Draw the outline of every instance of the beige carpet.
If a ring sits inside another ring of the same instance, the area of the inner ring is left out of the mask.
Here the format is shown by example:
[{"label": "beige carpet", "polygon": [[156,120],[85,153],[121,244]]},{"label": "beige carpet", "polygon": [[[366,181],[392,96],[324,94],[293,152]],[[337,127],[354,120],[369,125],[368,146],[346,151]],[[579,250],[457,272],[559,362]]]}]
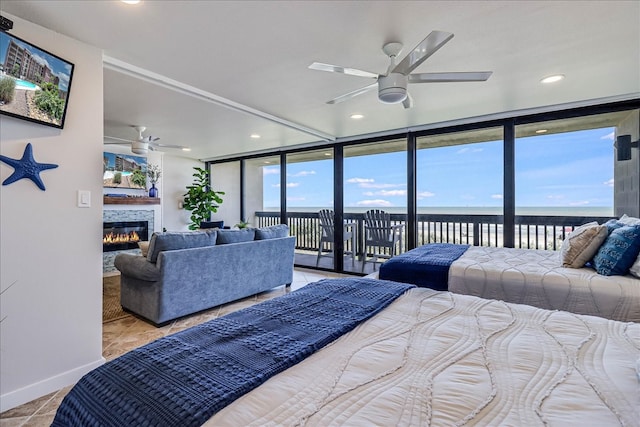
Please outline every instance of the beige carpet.
[{"label": "beige carpet", "polygon": [[129,316],[129,314],[123,311],[120,302],[120,275],[116,275],[103,278],[103,323],[105,323],[123,318]]}]

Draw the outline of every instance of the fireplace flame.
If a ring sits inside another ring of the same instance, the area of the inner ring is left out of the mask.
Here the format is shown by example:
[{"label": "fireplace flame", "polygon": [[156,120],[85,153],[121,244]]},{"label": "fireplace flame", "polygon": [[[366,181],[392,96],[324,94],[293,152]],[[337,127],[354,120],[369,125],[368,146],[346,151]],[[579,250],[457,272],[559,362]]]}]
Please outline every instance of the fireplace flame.
[{"label": "fireplace flame", "polygon": [[140,241],[140,237],[136,231],[131,231],[130,233],[126,233],[116,234],[112,232],[103,236],[103,244],[112,244],[127,243],[131,242],[134,243]]}]

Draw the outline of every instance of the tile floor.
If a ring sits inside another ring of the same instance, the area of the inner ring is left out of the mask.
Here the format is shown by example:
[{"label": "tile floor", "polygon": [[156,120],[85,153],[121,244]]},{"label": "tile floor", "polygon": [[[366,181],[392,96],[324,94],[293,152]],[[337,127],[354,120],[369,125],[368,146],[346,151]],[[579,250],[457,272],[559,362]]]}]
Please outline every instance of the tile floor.
[{"label": "tile floor", "polygon": [[[103,355],[107,361],[111,360],[131,350],[154,340],[262,301],[282,295],[289,291],[284,286],[235,302],[223,305],[186,318],[174,321],[161,328],[157,328],[133,316],[129,316],[103,325]],[[72,386],[63,389],[7,411],[0,414],[0,427],[49,427],[53,419],[58,406]],[[340,274],[327,272],[295,268],[293,282],[289,290],[295,290],[309,283],[325,278],[342,277]]]}]

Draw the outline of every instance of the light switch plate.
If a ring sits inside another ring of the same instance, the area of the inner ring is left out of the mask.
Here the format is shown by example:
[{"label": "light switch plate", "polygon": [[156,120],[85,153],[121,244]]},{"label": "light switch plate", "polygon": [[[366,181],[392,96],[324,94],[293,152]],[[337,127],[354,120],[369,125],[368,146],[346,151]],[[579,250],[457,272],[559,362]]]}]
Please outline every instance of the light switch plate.
[{"label": "light switch plate", "polygon": [[87,190],[78,190],[77,197],[77,206],[80,207],[91,207],[91,192]]}]

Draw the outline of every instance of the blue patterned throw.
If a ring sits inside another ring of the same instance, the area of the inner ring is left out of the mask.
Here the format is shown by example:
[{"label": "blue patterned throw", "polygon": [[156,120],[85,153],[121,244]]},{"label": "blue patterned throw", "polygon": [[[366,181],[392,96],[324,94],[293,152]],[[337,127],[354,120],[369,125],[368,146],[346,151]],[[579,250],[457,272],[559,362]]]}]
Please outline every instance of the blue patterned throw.
[{"label": "blue patterned throw", "polygon": [[398,256],[392,258],[381,265],[379,275],[380,279],[397,281],[438,290],[448,290],[448,274],[451,264],[461,256],[471,245],[463,245],[443,243],[435,243],[421,246]]},{"label": "blue patterned throw", "polygon": [[321,280],[289,294],[238,311],[158,340],[128,353],[86,374],[67,395],[58,409],[52,426],[200,426],[219,410],[275,375],[294,365],[382,310],[412,286],[404,284],[356,278]]}]

